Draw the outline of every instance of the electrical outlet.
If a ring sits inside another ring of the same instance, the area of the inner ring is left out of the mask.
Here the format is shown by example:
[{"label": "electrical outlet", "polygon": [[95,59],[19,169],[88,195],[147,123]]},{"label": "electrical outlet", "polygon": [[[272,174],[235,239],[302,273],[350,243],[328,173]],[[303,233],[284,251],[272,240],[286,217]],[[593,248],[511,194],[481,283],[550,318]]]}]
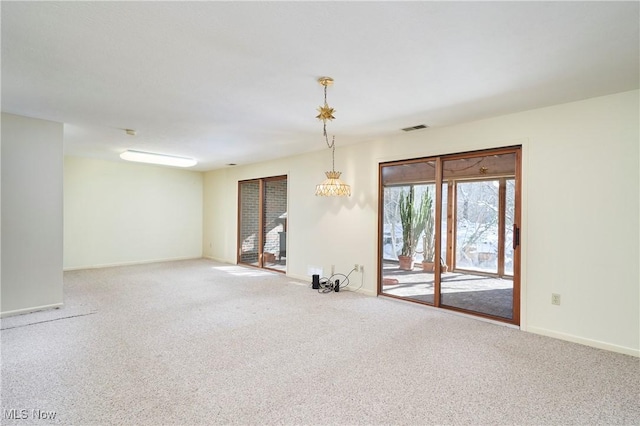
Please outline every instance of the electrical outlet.
[{"label": "electrical outlet", "polygon": [[561,295],[556,293],[552,293],[551,302],[554,305],[560,305],[561,303]]},{"label": "electrical outlet", "polygon": [[357,271],[359,270],[359,266],[358,264],[354,264],[354,270]]},{"label": "electrical outlet", "polygon": [[364,266],[362,265],[360,265],[360,272],[364,272]]}]

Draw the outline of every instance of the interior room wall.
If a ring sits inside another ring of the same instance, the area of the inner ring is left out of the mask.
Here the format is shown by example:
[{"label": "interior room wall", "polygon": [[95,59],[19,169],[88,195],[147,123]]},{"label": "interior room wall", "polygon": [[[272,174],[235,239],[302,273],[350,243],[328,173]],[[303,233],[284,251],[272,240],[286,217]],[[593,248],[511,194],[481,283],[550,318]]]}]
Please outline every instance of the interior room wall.
[{"label": "interior room wall", "polygon": [[[522,268],[521,329],[639,356],[640,335],[639,252],[639,91],[632,91],[462,124],[393,135],[343,147],[337,134],[336,169],[343,172],[343,180],[352,185],[352,196],[348,198],[323,198],[314,196],[315,185],[321,182],[331,163],[330,150],[323,150],[285,159],[212,171],[205,174],[203,252],[205,256],[231,263],[236,262],[237,180],[287,174],[289,190],[287,274],[309,280],[310,267],[322,267],[327,274],[333,264],[338,272],[348,272],[355,263],[364,265],[364,273],[351,278],[368,294],[376,294],[378,169],[380,162],[476,150],[520,144],[523,148],[522,181]],[[551,293],[561,293],[562,305],[551,304]]]},{"label": "interior room wall", "polygon": [[63,212],[62,196],[63,188],[63,124],[2,113],[1,120],[1,177],[2,221],[1,244],[1,282],[0,303],[2,316],[61,306],[63,302],[62,257],[63,236],[62,232]]},{"label": "interior room wall", "polygon": [[64,269],[73,269],[190,258],[198,258],[202,256],[203,173],[194,171],[159,166],[71,157],[65,157],[64,165]]}]

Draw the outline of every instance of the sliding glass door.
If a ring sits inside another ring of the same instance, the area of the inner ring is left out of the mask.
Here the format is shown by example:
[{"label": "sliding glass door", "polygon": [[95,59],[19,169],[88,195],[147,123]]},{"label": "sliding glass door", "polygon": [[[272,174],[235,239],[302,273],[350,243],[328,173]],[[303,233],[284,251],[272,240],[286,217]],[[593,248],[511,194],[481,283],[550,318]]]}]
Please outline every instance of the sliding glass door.
[{"label": "sliding glass door", "polygon": [[379,294],[400,298],[519,324],[519,235],[517,231],[519,222],[519,173],[520,147],[380,164],[380,243]]},{"label": "sliding glass door", "polygon": [[440,306],[478,313],[511,322],[516,322],[519,298],[515,292],[513,230],[516,209],[515,188],[517,165],[517,152],[506,151],[480,155],[445,158],[442,162],[443,187],[451,196],[450,205],[452,214],[442,219],[450,223],[453,247],[449,263],[451,271],[440,275]]},{"label": "sliding glass door", "polygon": [[286,268],[287,244],[287,176],[279,176],[239,182],[238,219],[238,263],[285,272]]}]

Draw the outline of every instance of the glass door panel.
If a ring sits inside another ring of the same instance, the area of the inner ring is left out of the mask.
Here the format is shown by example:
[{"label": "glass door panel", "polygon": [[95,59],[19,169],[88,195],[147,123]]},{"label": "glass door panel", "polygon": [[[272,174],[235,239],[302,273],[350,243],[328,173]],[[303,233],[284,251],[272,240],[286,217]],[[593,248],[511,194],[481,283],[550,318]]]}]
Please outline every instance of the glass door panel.
[{"label": "glass door panel", "polygon": [[263,229],[263,267],[273,269],[285,270],[286,266],[286,241],[287,219],[287,179],[265,180],[264,188]]},{"label": "glass door panel", "polygon": [[260,228],[259,222],[260,214],[260,181],[245,181],[239,184],[239,251],[239,263],[259,266]]},{"label": "glass door panel", "polygon": [[382,288],[381,293],[395,297],[406,298],[428,304],[434,304],[434,269],[435,245],[435,161],[422,160],[397,166],[384,167],[381,171],[382,187],[381,229],[380,231],[381,273]]},{"label": "glass door panel", "polygon": [[[451,263],[446,273],[442,272],[440,278],[440,306],[502,318],[509,320],[513,319],[513,277],[507,277],[504,273],[506,262],[509,252],[506,247],[506,227],[513,226],[514,196],[511,197],[511,207],[506,207],[507,181],[514,181],[515,167],[515,156],[512,152],[505,154],[443,160],[443,182],[443,192],[448,191],[453,195],[448,202],[449,220],[448,226],[453,242],[449,256]],[[507,217],[507,211],[512,213],[511,223]]]}]

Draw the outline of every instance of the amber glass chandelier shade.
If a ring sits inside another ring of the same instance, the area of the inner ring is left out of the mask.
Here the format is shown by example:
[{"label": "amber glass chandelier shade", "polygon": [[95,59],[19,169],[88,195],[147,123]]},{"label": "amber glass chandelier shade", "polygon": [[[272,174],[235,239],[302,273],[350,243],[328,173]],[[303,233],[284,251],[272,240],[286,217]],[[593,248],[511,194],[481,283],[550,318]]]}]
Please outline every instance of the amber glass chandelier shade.
[{"label": "amber glass chandelier shade", "polygon": [[315,195],[318,196],[351,196],[351,190],[350,186],[344,183],[339,179],[342,172],[329,171],[325,172],[327,179],[320,184],[317,185]]}]

